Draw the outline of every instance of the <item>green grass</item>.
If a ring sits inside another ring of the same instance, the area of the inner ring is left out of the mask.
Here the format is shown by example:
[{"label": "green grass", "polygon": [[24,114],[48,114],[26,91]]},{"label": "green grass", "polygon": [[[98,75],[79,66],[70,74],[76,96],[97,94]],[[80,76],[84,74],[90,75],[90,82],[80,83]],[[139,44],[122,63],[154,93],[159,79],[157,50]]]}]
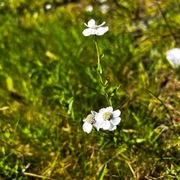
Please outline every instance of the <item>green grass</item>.
[{"label": "green grass", "polygon": [[[44,12],[43,6],[44,0],[27,2],[20,0],[18,1],[8,1],[0,7],[0,96],[0,179],[16,179],[20,180],[37,179],[70,179],[99,179],[120,179],[124,180],[135,179],[179,179],[180,173],[179,139],[180,103],[180,68],[173,69],[166,59],[165,52],[171,48],[180,46],[179,28],[180,23],[179,8],[180,2],[169,0],[158,5],[155,1],[148,1],[144,4],[134,1],[130,2],[122,1],[107,2],[110,8],[108,13],[102,14],[99,9],[100,3],[93,1],[94,12],[85,12],[85,6],[91,1],[72,3],[58,7],[54,6],[49,12]],[[93,130],[89,135],[82,131],[83,120],[91,110],[97,111],[102,108],[108,106],[107,97],[111,100],[113,108],[121,110],[121,121],[116,131],[99,131]],[[93,36],[85,37],[81,34],[85,27],[83,23],[88,21],[92,18],[96,19],[98,24],[104,21],[109,28],[108,32],[102,36],[97,37],[100,54],[105,56],[101,59],[101,65],[103,70],[102,79],[108,82],[106,86],[102,85],[97,74],[97,57],[96,50],[93,40]]]}]

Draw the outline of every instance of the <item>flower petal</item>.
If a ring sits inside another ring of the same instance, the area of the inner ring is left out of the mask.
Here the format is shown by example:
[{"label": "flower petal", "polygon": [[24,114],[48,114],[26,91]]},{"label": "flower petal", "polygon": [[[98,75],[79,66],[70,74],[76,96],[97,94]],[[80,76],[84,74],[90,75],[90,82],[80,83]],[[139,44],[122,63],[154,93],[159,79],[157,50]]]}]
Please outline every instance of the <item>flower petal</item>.
[{"label": "flower petal", "polygon": [[89,134],[92,130],[92,125],[90,123],[86,122],[83,124],[83,131]]},{"label": "flower petal", "polygon": [[85,22],[84,25],[88,27],[88,26]]},{"label": "flower petal", "polygon": [[109,131],[113,131],[113,130],[117,129],[117,126],[113,126],[111,123],[111,128],[110,126]]},{"label": "flower petal", "polygon": [[112,113],[113,112],[113,108],[110,106],[106,108],[106,112],[107,111]]},{"label": "flower petal", "polygon": [[95,26],[95,20],[94,19],[90,19],[92,20],[88,21],[88,25],[87,23],[88,27],[92,28],[91,27]]},{"label": "flower petal", "polygon": [[122,118],[118,117],[116,118],[115,118],[109,121],[114,125],[118,125],[120,123],[121,119]]},{"label": "flower petal", "polygon": [[97,122],[93,124],[95,125],[94,126],[97,130],[98,132],[101,127],[102,129],[102,122]]},{"label": "flower petal", "polygon": [[101,113],[97,113],[95,116],[95,123],[94,124],[95,128],[99,131],[100,128],[102,128],[104,120]]},{"label": "flower petal", "polygon": [[99,26],[99,27],[103,26],[106,22],[104,20],[104,22],[97,26]]},{"label": "flower petal", "polygon": [[84,36],[88,36],[94,34],[96,34],[96,30],[94,29],[88,28],[86,29],[82,32]]},{"label": "flower petal", "polygon": [[113,117],[119,117],[121,113],[121,111],[120,110],[116,110],[112,112]]},{"label": "flower petal", "polygon": [[105,130],[109,130],[111,128],[111,124],[110,121],[104,121],[103,123],[103,127],[101,127]]},{"label": "flower petal", "polygon": [[95,121],[98,122],[103,120],[102,114],[103,115],[102,113],[96,113],[95,116]]},{"label": "flower petal", "polygon": [[99,27],[97,30],[96,35],[100,36],[107,32],[109,29],[108,27]]},{"label": "flower petal", "polygon": [[91,113],[92,115],[96,115],[98,113],[95,111],[91,110]]},{"label": "flower petal", "polygon": [[103,113],[106,112],[106,108],[101,108],[99,111],[99,113]]},{"label": "flower petal", "polygon": [[177,67],[180,66],[180,48],[174,48],[166,52],[166,57],[169,62],[173,67]]}]

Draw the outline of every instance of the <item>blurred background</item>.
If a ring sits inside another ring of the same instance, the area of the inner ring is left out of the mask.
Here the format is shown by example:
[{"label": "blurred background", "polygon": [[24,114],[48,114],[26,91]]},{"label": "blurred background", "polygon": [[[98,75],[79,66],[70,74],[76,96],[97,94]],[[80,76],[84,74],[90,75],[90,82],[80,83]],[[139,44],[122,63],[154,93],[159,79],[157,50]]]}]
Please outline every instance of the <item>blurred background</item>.
[{"label": "blurred background", "polygon": [[[180,110],[180,70],[172,67],[166,59],[166,51],[173,48],[180,47],[180,1],[168,0],[164,1],[156,0],[86,0],[66,0],[0,0],[0,7],[0,179],[74,179],[127,179],[178,179],[180,171],[179,164],[179,132]],[[120,109],[122,120],[117,130],[112,132],[94,131],[87,135],[82,129],[83,119],[93,110],[97,111],[102,108],[108,106],[104,92],[111,98],[114,109]],[[101,61],[103,72],[102,77],[109,82],[103,89],[95,70],[97,66],[97,55],[92,36],[84,37],[82,31],[87,27],[83,24],[94,18],[98,25],[105,21],[110,30],[102,36],[97,37],[100,53],[103,57]]]}]

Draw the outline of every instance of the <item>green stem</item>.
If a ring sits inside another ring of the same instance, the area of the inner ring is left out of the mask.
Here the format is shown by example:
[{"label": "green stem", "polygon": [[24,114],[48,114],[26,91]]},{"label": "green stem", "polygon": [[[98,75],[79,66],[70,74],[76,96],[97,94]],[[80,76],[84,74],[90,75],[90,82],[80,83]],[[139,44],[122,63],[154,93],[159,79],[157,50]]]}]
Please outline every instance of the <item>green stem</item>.
[{"label": "green stem", "polygon": [[106,93],[105,95],[107,102],[109,106],[112,106],[111,96],[110,98],[109,95]]},{"label": "green stem", "polygon": [[102,74],[102,70],[100,60],[100,55],[98,46],[96,38],[96,35],[94,38],[94,41],[96,49],[98,61],[98,69],[97,67],[99,74]]},{"label": "green stem", "polygon": [[103,93],[106,98],[107,102],[109,106],[113,106],[112,105],[111,97],[109,97],[108,92],[107,94],[105,88],[107,84],[106,82],[103,82],[102,75],[101,59],[101,57],[100,56],[98,44],[96,38],[96,34],[94,37],[94,42],[96,49],[98,61],[97,66],[97,74],[99,78],[100,82],[102,85]]},{"label": "green stem", "polygon": [[172,30],[165,15],[165,14],[161,8],[160,3],[159,5],[158,0],[155,1],[158,8],[166,24],[167,28],[168,28],[171,35],[177,45],[179,45],[179,41],[178,43],[176,36]]}]

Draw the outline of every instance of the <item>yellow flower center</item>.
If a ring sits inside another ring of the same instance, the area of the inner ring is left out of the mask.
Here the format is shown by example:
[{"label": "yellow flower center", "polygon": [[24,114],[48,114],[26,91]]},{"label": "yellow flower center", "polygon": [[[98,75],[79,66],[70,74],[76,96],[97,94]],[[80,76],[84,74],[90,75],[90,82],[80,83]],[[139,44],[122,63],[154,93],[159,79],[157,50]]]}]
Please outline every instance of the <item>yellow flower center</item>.
[{"label": "yellow flower center", "polygon": [[93,123],[95,122],[94,115],[90,114],[86,117],[86,121],[92,124]]},{"label": "yellow flower center", "polygon": [[100,27],[96,25],[95,25],[91,28],[94,29],[98,29]]},{"label": "yellow flower center", "polygon": [[103,119],[106,120],[110,120],[112,118],[112,114],[109,112],[105,112],[103,115]]}]

